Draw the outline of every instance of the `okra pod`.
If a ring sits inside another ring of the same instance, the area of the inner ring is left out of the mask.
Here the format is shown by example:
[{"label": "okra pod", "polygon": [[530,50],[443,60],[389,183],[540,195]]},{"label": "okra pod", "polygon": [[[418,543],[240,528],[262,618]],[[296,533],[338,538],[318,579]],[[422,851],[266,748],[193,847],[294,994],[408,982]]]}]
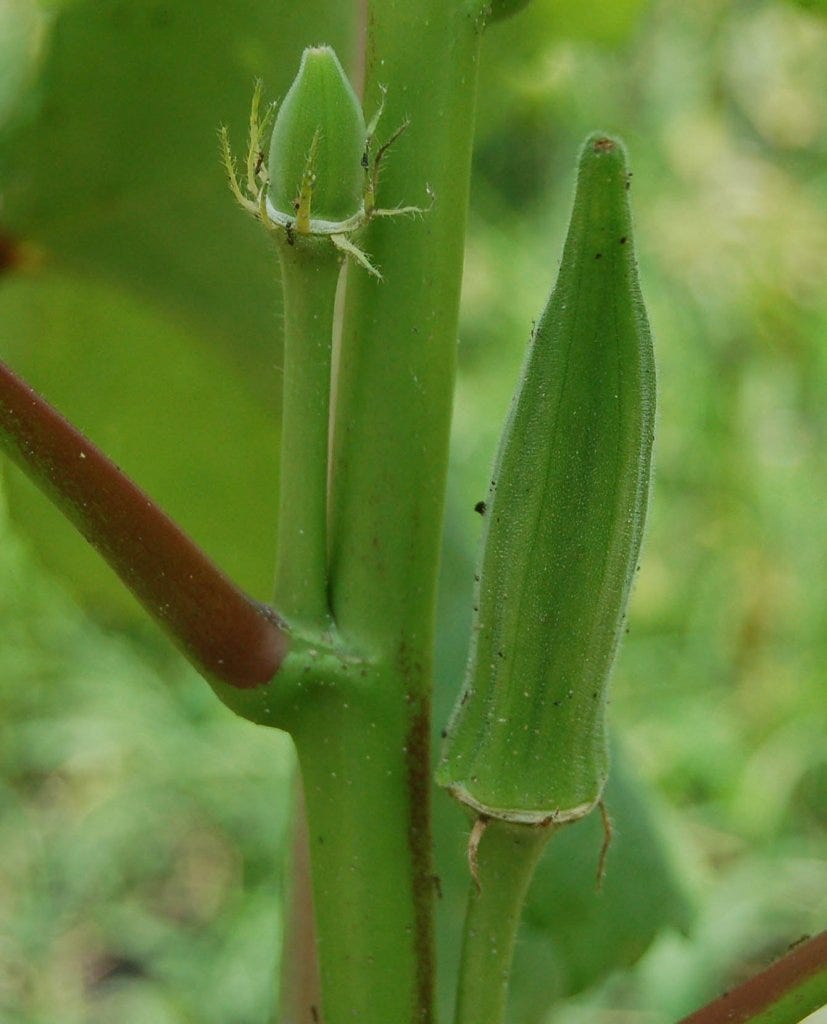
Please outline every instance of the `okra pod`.
[{"label": "okra pod", "polygon": [[635,267],[628,193],[630,177],[623,143],[594,133],[581,150],[574,206],[557,282],[533,335],[498,453],[489,491],[471,651],[465,684],[449,727],[437,781],[480,816],[538,825],[576,820],[590,811],[600,799],[608,771],[606,724],[607,684],[618,645],[641,542],[648,499],[655,407],[655,375],[651,339]]}]

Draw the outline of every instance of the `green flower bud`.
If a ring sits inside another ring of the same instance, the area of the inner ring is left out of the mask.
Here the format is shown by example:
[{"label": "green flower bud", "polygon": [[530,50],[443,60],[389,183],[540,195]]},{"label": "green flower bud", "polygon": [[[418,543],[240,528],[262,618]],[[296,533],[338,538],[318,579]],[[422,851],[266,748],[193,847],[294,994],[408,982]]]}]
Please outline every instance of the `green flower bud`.
[{"label": "green flower bud", "polygon": [[355,216],[361,208],[365,185],[365,172],[362,165],[366,136],[366,127],[361,106],[333,49],[324,46],[305,49],[298,72],[277,113],[271,139],[268,164],[270,201],[275,210],[285,215],[339,222]]},{"label": "green flower bud", "polygon": [[573,820],[587,813],[600,798],[608,772],[605,720],[607,686],[638,556],[648,497],[655,400],[653,352],[634,261],[625,150],[619,142],[594,134],[582,149],[574,208],[557,283],[535,331],[498,454],[489,495],[473,644],[465,687],[451,723],[437,780],[482,815],[532,823]]}]

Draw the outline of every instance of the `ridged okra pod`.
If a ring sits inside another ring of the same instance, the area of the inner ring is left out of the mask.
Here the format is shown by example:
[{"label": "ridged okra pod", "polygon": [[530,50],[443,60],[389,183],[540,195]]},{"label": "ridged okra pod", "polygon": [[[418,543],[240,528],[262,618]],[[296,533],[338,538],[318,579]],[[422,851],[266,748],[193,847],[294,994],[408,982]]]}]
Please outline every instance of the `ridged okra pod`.
[{"label": "ridged okra pod", "polygon": [[607,686],[639,553],[648,498],[655,406],[655,377],[650,334],[639,287],[632,242],[626,154],[622,143],[595,133],[581,151],[574,207],[557,283],[535,329],[495,463],[487,505],[482,561],[478,579],[472,647],[465,684],[451,722],[437,779],[480,816],[538,825],[573,821],[589,812],[600,799],[608,772],[606,725]]}]

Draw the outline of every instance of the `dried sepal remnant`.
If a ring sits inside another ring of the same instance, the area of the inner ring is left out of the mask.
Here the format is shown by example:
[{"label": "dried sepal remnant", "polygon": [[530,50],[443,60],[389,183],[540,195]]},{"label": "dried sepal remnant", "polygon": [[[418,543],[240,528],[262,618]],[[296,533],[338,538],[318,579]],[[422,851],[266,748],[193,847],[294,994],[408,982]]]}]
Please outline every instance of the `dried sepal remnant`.
[{"label": "dried sepal remnant", "polygon": [[438,781],[478,814],[518,824],[563,823],[585,816],[599,803],[608,772],[605,717],[608,682],[638,556],[648,498],[655,401],[653,353],[634,260],[625,149],[619,141],[598,133],[588,138],[581,152],[574,207],[558,280],[533,336],[497,457],[487,507],[474,636],[466,683],[448,730]]},{"label": "dried sepal remnant", "polygon": [[[222,157],[231,190],[239,204],[260,222],[279,241],[291,247],[309,238],[326,238],[339,254],[354,260],[375,277],[382,276],[353,238],[375,217],[422,214],[426,210],[415,206],[400,206],[389,209],[377,208],[376,201],[381,163],[390,147],[409,126],[405,121],[372,153],[374,139],[385,99],[367,126],[361,107],[334,51],[326,46],[305,49],[297,76],[276,114],[273,104],[261,116],[261,86],[258,82],[252,99],[245,180],[242,186],[225,127],[220,130]],[[262,142],[268,121],[275,118],[267,153]]]}]

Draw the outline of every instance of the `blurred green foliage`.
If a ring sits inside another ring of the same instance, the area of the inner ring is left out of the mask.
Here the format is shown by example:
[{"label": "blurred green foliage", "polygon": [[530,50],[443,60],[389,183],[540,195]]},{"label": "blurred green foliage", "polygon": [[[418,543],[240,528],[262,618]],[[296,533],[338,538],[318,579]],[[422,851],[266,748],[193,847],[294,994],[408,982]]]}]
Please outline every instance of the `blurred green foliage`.
[{"label": "blurred green foliage", "polygon": [[[812,9],[778,0],[535,1],[526,11],[492,29],[485,43],[443,574],[438,725],[445,719],[463,668],[479,522],[475,514],[526,342],[559,260],[578,144],[595,127],[622,135],[632,155],[638,252],[659,360],[660,411],[653,507],[626,641],[615,676],[612,712],[628,764],[655,791],[648,804],[670,853],[638,848],[633,814],[610,856],[629,864],[619,899],[631,932],[606,940],[615,958],[650,908],[652,865],[670,857],[681,864],[697,913],[691,936],[666,931],[639,965],[552,1011],[554,1024],[604,1020],[602,1007],[632,1008],[653,1024],[675,1018],[823,923],[827,914],[827,673],[827,529],[827,22]],[[279,351],[275,262],[262,237],[233,208],[217,157],[216,126],[225,120],[240,140],[253,79],[262,75],[269,95],[282,94],[302,45],[324,41],[353,54],[347,6],[305,0],[300,19],[287,2],[248,4],[0,1],[0,352],[144,484],[239,580],[266,598],[271,565]],[[250,1024],[262,1020],[275,973],[291,755],[285,738],[231,718],[150,629],[61,522],[8,471],[0,562],[0,1017],[14,1024],[126,1021]],[[587,876],[596,841],[572,831],[536,887],[519,951],[516,1024],[544,1019],[546,997],[591,983],[577,930],[547,942],[563,871]],[[438,865],[447,878],[461,866],[463,821],[440,804],[446,846]],[[668,887],[652,897],[675,924],[688,923],[678,893]]]}]

